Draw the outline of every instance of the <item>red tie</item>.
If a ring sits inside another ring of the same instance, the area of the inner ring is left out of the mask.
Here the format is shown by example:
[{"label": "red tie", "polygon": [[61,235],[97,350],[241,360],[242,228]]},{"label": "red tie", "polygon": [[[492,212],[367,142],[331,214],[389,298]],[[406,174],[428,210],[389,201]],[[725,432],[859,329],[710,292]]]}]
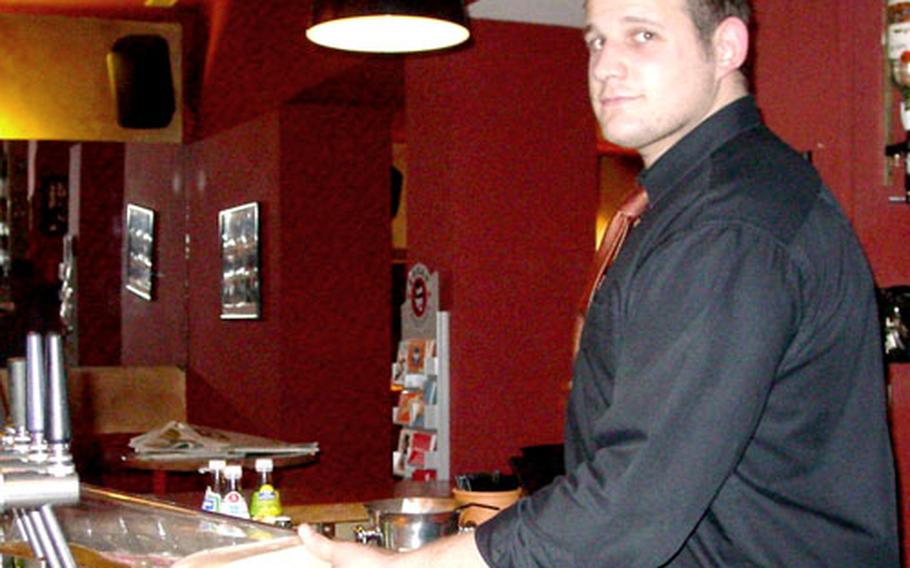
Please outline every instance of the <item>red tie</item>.
[{"label": "red tie", "polygon": [[580,299],[573,336],[573,359],[577,354],[579,347],[581,334],[588,309],[599,284],[609,267],[617,257],[625,239],[632,227],[636,225],[639,217],[646,210],[648,203],[648,198],[644,189],[638,188],[627,197],[613,216],[596,253],[593,265],[583,294]]}]

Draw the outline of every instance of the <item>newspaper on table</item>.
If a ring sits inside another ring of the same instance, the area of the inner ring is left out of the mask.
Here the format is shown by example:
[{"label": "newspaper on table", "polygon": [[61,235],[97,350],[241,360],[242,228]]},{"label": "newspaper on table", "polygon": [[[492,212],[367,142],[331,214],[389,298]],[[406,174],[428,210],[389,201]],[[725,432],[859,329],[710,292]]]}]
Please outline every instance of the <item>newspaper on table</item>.
[{"label": "newspaper on table", "polygon": [[175,459],[236,458],[259,454],[291,456],[306,455],[313,455],[319,452],[317,442],[299,443],[290,443],[257,436],[175,421],[171,421],[162,426],[132,438],[128,445],[138,455],[145,459]]}]

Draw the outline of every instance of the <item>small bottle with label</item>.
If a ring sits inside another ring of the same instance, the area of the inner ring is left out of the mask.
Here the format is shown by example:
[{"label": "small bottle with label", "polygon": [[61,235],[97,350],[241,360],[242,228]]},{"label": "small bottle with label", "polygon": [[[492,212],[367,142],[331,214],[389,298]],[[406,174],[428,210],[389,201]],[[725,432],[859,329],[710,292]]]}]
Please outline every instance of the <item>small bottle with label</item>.
[{"label": "small bottle with label", "polygon": [[211,474],[210,484],[206,488],[202,506],[202,510],[213,512],[220,512],[222,502],[224,489],[223,476],[226,465],[225,460],[209,460],[207,469],[200,470]]},{"label": "small bottle with label", "polygon": [[250,518],[248,506],[241,489],[242,467],[239,465],[227,465],[224,469],[224,476],[226,483],[226,491],[223,497],[220,512],[227,515],[240,518],[248,519]]},{"label": "small bottle with label", "polygon": [[251,517],[255,520],[273,524],[282,513],[282,509],[279,492],[274,486],[272,481],[273,461],[269,458],[260,458],[255,460],[255,467],[259,480],[259,486],[252,496],[250,508]]}]

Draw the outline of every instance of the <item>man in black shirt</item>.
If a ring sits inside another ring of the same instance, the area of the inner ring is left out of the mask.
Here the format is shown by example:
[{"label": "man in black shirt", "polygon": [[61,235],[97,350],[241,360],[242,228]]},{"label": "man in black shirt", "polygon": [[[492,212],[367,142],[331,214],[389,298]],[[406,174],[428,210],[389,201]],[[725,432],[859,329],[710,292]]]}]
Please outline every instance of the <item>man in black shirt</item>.
[{"label": "man in black shirt", "polygon": [[308,548],[339,566],[651,567],[656,566],[899,566],[895,482],[886,418],[880,342],[872,278],[850,225],[813,169],[763,125],[740,69],[747,55],[749,8],[747,0],[588,0],[589,83],[595,112],[607,140],[639,150],[646,168],[640,179],[650,205],[592,300],[577,357],[566,428],[567,474],[466,535],[439,541],[412,553],[386,556],[321,539],[305,529],[301,533]]}]

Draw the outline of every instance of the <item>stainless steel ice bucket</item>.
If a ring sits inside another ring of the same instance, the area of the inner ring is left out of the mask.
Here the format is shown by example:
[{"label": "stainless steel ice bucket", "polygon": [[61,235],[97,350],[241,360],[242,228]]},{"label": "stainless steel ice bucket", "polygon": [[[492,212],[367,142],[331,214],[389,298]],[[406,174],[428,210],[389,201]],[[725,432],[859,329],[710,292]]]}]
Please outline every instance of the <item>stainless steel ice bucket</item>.
[{"label": "stainless steel ice bucket", "polygon": [[459,532],[459,518],[460,510],[454,499],[440,498],[413,497],[380,500],[366,503],[371,527],[355,527],[354,532],[356,540],[364,544],[374,542],[387,549],[398,551],[413,550],[441,537]]}]

